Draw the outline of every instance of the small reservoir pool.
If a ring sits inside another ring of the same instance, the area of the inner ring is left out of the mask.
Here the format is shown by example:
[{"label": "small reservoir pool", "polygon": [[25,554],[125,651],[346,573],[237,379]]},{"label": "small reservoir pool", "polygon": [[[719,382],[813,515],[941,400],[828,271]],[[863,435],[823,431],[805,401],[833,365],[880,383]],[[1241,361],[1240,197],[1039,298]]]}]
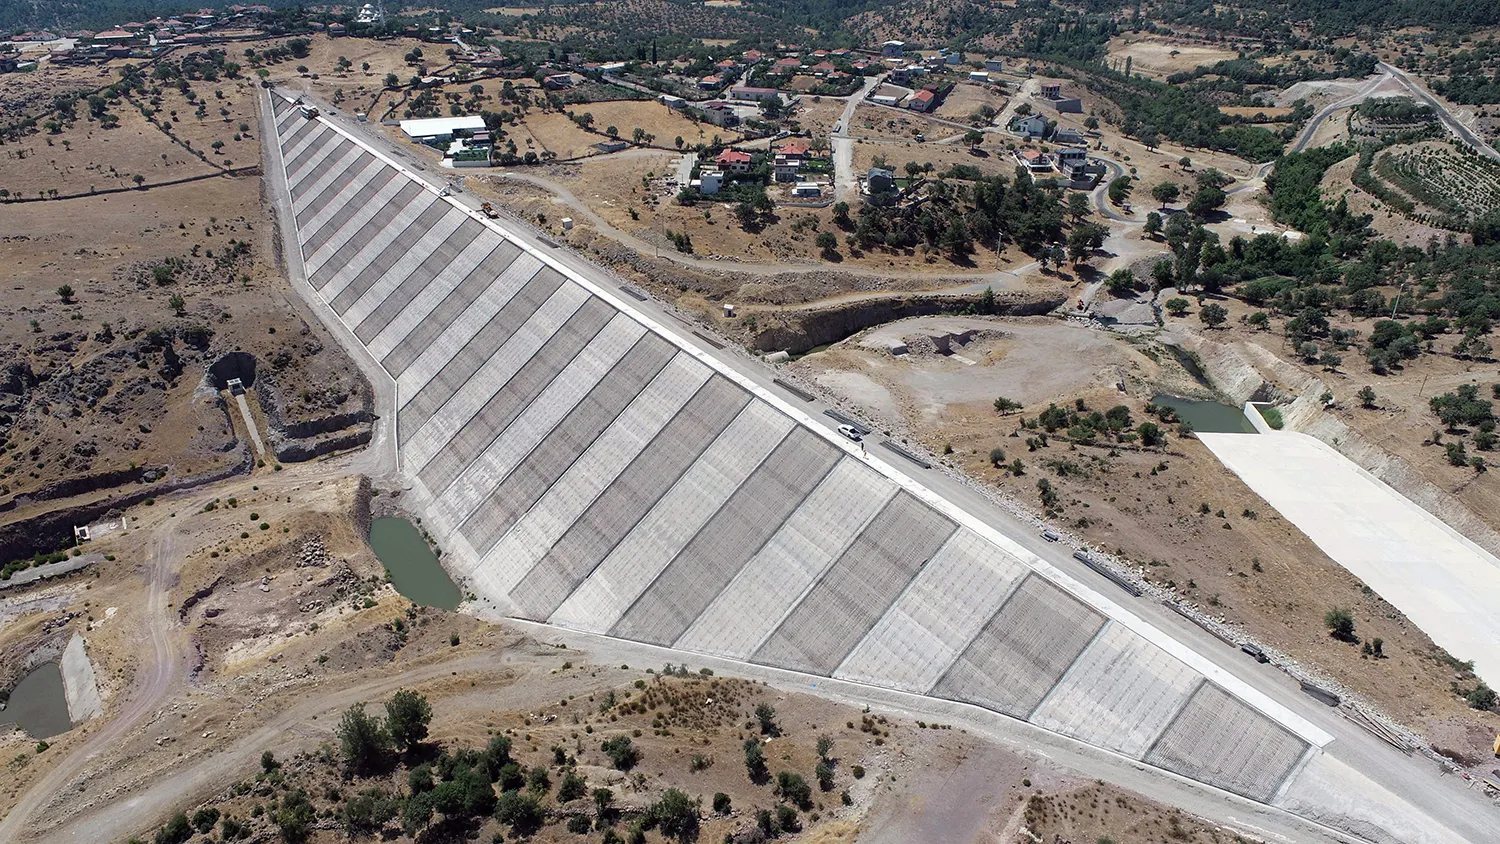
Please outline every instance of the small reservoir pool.
[{"label": "small reservoir pool", "polygon": [[1180,420],[1187,423],[1194,432],[1217,433],[1257,433],[1241,408],[1210,401],[1195,400],[1162,394],[1152,397],[1153,404],[1172,408]]},{"label": "small reservoir pool", "polygon": [[373,519],[369,539],[370,545],[386,569],[393,585],[399,593],[417,604],[455,611],[463,599],[460,591],[447,574],[417,528],[406,519],[394,517]]},{"label": "small reservoir pool", "polygon": [[18,726],[34,739],[47,739],[72,729],[62,677],[58,663],[48,662],[31,671],[12,689],[5,710],[0,712],[0,724],[13,724]]}]

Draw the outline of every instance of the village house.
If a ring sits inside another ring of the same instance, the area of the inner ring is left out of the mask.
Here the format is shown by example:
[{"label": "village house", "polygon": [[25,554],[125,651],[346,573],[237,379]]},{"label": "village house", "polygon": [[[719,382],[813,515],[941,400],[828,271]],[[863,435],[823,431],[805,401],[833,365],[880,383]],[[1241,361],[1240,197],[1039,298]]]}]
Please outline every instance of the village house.
[{"label": "village house", "polygon": [[797,182],[802,161],[800,158],[794,158],[783,155],[776,155],[773,161],[773,177],[776,182]]},{"label": "village house", "polygon": [[899,40],[889,40],[883,43],[881,52],[883,57],[899,57],[903,55],[904,51],[904,42]]},{"label": "village house", "polygon": [[705,103],[702,107],[704,119],[716,126],[723,128],[732,127],[739,124],[739,118],[737,112],[727,103],[720,101]]},{"label": "village house", "polygon": [[936,95],[932,90],[924,89],[915,92],[907,101],[907,108],[920,112],[927,112],[932,109],[936,99]]},{"label": "village house", "polygon": [[750,153],[729,149],[725,149],[716,156],[715,161],[723,171],[733,173],[747,173],[751,168],[752,157]]},{"label": "village house", "polygon": [[1046,138],[1050,123],[1043,115],[1033,114],[1015,119],[1010,126],[1012,130],[1032,138]]},{"label": "village house", "polygon": [[773,88],[749,86],[733,86],[730,90],[730,96],[735,99],[759,102],[778,99],[780,95],[779,91]]}]

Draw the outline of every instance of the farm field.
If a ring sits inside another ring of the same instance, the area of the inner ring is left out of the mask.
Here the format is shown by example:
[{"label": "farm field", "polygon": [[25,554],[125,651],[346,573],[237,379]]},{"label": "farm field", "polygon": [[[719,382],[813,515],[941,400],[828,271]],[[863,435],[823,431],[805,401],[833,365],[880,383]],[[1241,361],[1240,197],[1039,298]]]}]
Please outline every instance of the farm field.
[{"label": "farm field", "polygon": [[1377,154],[1373,170],[1378,177],[1446,220],[1447,227],[1462,227],[1472,218],[1500,207],[1500,164],[1449,143],[1433,141],[1413,146],[1392,148]]}]

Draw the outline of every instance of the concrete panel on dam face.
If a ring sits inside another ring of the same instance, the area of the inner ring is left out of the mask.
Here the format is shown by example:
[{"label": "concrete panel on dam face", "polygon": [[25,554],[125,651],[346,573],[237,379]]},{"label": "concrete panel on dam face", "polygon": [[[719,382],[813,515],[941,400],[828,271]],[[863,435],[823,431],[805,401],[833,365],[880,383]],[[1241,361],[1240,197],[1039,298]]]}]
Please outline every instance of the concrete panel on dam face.
[{"label": "concrete panel on dam face", "polygon": [[1094,637],[1105,621],[1101,614],[1039,575],[1031,574],[1017,588],[934,688],[933,695],[974,704],[1025,720]]},{"label": "concrete panel on dam face", "polygon": [[750,400],[747,392],[722,377],[712,377],[615,480],[603,490],[512,591],[510,596],[523,616],[544,621],[626,535],[732,421]]},{"label": "concrete panel on dam face", "polygon": [[[566,283],[558,273],[540,272],[511,297],[471,336],[465,336],[484,310],[476,309],[437,342],[397,379],[406,400],[400,412],[400,429],[411,445],[409,455],[415,466],[422,466],[454,432],[538,350],[550,334],[590,297],[579,285]],[[441,409],[446,409],[445,418],[449,427],[418,436],[431,417]],[[459,406],[465,407],[468,415],[454,416]],[[461,389],[466,394],[457,402],[452,401]]]},{"label": "concrete panel on dam face", "polygon": [[310,121],[292,130],[282,145],[283,151],[283,160],[290,172],[298,160],[308,149],[321,143],[342,140],[342,136],[332,130],[319,121]]},{"label": "concrete panel on dam face", "polygon": [[960,529],[919,573],[908,589],[834,673],[835,677],[922,693],[928,692],[989,619],[997,612],[1016,585],[1031,569],[970,530]]},{"label": "concrete panel on dam face", "polygon": [[557,424],[534,449],[507,456],[509,460],[519,462],[460,527],[460,531],[480,556],[489,551],[595,441],[671,360],[678,350],[654,334],[644,336],[563,420]]},{"label": "concrete panel on dam face", "polygon": [[464,217],[459,225],[436,247],[426,252],[416,252],[412,259],[419,262],[399,280],[393,272],[366,293],[363,298],[342,315],[346,324],[355,327],[355,335],[363,342],[374,336],[441,273],[448,268],[462,265],[462,272],[467,274],[485,254],[477,251],[467,263],[462,261],[465,252],[484,229],[480,224]]},{"label": "concrete panel on dam face", "polygon": [[[571,412],[578,404],[613,368],[646,331],[641,324],[617,312],[612,319],[478,457],[468,464],[435,503],[435,511],[430,514],[435,522],[446,530],[456,529],[479,511],[480,507],[515,466],[538,446],[556,424]],[[466,534],[471,546],[480,550],[474,536]]]},{"label": "concrete panel on dam face", "polygon": [[337,172],[330,172],[326,181],[314,186],[294,209],[299,241],[305,248],[310,237],[338,208],[347,207],[365,186],[381,172],[390,169],[369,155],[356,155],[349,163]]},{"label": "concrete panel on dam face", "polygon": [[495,249],[492,239],[466,226],[457,231],[450,242],[459,242],[468,234],[474,234],[456,255],[438,262],[432,277],[426,277],[429,267],[423,266],[357,324],[356,336],[373,352],[377,339],[391,332],[404,337],[486,259]]},{"label": "concrete panel on dam face", "polygon": [[908,493],[901,492],[878,514],[756,652],[755,662],[828,676],[894,603],[920,569],[932,558],[953,533],[957,525]]},{"label": "concrete panel on dam face", "polygon": [[596,499],[699,391],[710,377],[712,370],[684,354],[678,354],[580,456],[563,455],[569,464],[557,481],[493,548],[484,553],[474,572],[475,579],[487,585],[495,595],[506,595]]},{"label": "concrete panel on dam face", "polygon": [[[451,235],[466,217],[460,212],[441,203],[434,203],[406,230],[398,234],[370,264],[331,298],[330,303],[336,313],[344,315],[368,292],[389,277],[391,281],[386,292],[410,274],[421,260]],[[332,291],[325,289],[325,297]]]},{"label": "concrete panel on dam face", "polygon": [[369,155],[356,145],[346,140],[339,139],[334,142],[322,145],[306,158],[306,164],[289,177],[289,192],[293,195],[293,211],[299,210],[299,202],[304,204],[321,190],[347,165],[358,159],[368,159]]},{"label": "concrete panel on dam face", "polygon": [[359,272],[378,254],[384,243],[408,226],[418,215],[432,204],[432,197],[408,181],[388,203],[366,209],[356,209],[353,216],[325,246],[309,259],[308,279],[319,291],[331,286],[336,290],[341,288],[344,281]]},{"label": "concrete panel on dam face", "polygon": [[451,207],[434,199],[424,192],[398,213],[387,228],[351,259],[348,264],[327,277],[327,281],[319,290],[330,303],[339,302],[343,309],[351,303],[341,296],[350,285],[359,288],[370,283],[387,269],[449,211]]},{"label": "concrete panel on dam face", "polygon": [[[425,355],[437,359],[439,346],[460,347],[492,317],[527,281],[542,264],[506,241],[489,254],[480,265],[451,290],[439,298],[436,292],[419,298],[370,343],[371,352],[393,376],[399,379],[410,367]],[[445,358],[434,363],[429,371],[440,369]]]},{"label": "concrete panel on dam face", "polygon": [[[617,312],[602,300],[590,297],[557,329],[545,335],[540,347],[503,384],[418,473],[422,481],[435,495],[444,489],[544,390],[555,376],[580,352]],[[449,408],[456,406],[460,397],[477,392],[481,396],[491,391],[487,388],[479,389],[479,379],[474,379],[473,388],[460,391],[432,421],[435,430],[444,420]],[[539,322],[533,319],[512,340],[520,340],[528,328]],[[501,354],[491,360],[502,360]]]},{"label": "concrete panel on dam face", "polygon": [[762,402],[752,402],[591,574],[550,617],[551,623],[597,632],[607,631],[652,581],[673,560],[792,428],[792,420]]},{"label": "concrete panel on dam face", "polygon": [[[367,168],[354,183],[329,199],[308,221],[300,230],[305,269],[310,276],[332,252],[323,248],[336,238],[341,245],[354,230],[341,235],[345,226],[362,210],[372,213],[389,202],[406,186],[407,180],[398,177],[397,171],[384,165],[372,169]],[[322,202],[323,196],[316,201]]]},{"label": "concrete panel on dam face", "polygon": [[1121,624],[1111,623],[1083,652],[1031,717],[1033,724],[1139,759],[1167,726],[1202,679],[1201,675]]},{"label": "concrete panel on dam face", "polygon": [[672,645],[774,533],[835,465],[841,453],[812,432],[799,428],[788,435],[723,504],[611,628],[611,635],[662,645]]},{"label": "concrete panel on dam face", "polygon": [[1286,729],[1212,683],[1203,682],[1143,759],[1148,763],[1259,801],[1269,801],[1300,760],[1308,745]]},{"label": "concrete panel on dam face", "polygon": [[299,231],[303,231],[306,223],[330,198],[335,197],[360,175],[375,160],[352,143],[336,148],[336,153],[322,158],[315,171],[309,174],[304,190],[297,191],[299,198],[293,202],[293,209]]},{"label": "concrete panel on dam face", "polygon": [[817,485],[748,564],[728,584],[678,639],[675,647],[746,660],[802,596],[896,493],[897,486],[860,462],[846,457]]}]

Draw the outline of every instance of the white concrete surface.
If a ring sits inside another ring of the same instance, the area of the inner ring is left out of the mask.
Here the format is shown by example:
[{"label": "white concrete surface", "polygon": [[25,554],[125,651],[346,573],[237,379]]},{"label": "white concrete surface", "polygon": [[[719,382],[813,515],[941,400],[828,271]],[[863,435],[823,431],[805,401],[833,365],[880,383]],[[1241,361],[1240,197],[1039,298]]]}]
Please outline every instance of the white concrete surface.
[{"label": "white concrete surface", "polygon": [[1292,432],[1273,432],[1269,434],[1197,434],[1204,444],[1251,488],[1312,539],[1326,553],[1398,609],[1437,643],[1459,659],[1474,661],[1476,673],[1492,685],[1500,686],[1500,561],[1315,437]]},{"label": "white concrete surface", "polygon": [[258,431],[252,415],[245,395],[241,394],[234,396],[246,427],[247,433],[253,444],[256,454],[261,457],[265,455],[265,450],[262,439]]},{"label": "white concrete surface", "polygon": [[87,655],[85,639],[75,632],[64,650],[59,663],[59,667],[63,682],[66,702],[71,721],[76,726],[102,714],[102,702],[92,662]]},{"label": "white concrete surface", "polygon": [[914,579],[910,587],[835,672],[836,677],[922,693],[929,691],[962,651],[1000,607],[1018,581],[1027,573],[1026,567],[971,532],[960,529]]},{"label": "white concrete surface", "polygon": [[677,647],[743,659],[755,651],[827,569],[870,522],[896,492],[895,487],[856,462],[841,460],[746,566],[728,584],[678,640]]},{"label": "white concrete surface", "polygon": [[473,571],[476,583],[506,595],[544,555],[592,502],[691,398],[712,374],[707,368],[678,355],[545,494],[541,499],[491,550]]},{"label": "white concrete surface", "polygon": [[592,632],[607,632],[738,488],[793,428],[791,420],[762,404],[752,403],[726,428],[662,498],[552,615],[551,622]]}]

